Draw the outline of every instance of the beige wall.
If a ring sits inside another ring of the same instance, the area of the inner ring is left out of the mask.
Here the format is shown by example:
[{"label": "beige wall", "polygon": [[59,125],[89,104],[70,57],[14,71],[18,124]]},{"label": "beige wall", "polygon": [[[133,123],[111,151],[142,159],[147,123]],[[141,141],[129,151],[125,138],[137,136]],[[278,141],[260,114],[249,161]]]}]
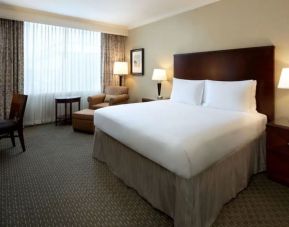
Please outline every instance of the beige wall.
[{"label": "beige wall", "polygon": [[[156,22],[145,26],[130,30],[127,42],[127,59],[129,59],[129,50],[136,48],[145,48],[145,73],[144,77],[127,76],[126,83],[130,90],[131,101],[138,101],[143,97],[156,97],[157,90],[155,81],[151,81],[152,70],[159,67],[167,69],[170,77],[172,78],[173,54],[179,53],[203,51],[233,48],[249,47],[267,45],[276,45],[275,84],[278,82],[282,67],[289,67],[289,0],[221,0],[221,1],[208,6]],[[277,118],[289,117],[289,90],[284,90],[276,89],[276,95],[275,106]],[[169,96],[171,91],[171,82],[164,82],[162,96]]]}]

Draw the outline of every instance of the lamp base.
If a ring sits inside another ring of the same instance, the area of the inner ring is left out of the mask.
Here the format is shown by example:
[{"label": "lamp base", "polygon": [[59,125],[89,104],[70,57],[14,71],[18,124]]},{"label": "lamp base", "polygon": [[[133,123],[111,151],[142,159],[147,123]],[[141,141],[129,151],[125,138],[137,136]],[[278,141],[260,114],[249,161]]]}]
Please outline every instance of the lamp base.
[{"label": "lamp base", "polygon": [[119,86],[122,86],[122,76],[119,76]]},{"label": "lamp base", "polygon": [[161,95],[161,82],[159,82],[157,83],[158,93],[158,97],[161,97],[160,93]]}]

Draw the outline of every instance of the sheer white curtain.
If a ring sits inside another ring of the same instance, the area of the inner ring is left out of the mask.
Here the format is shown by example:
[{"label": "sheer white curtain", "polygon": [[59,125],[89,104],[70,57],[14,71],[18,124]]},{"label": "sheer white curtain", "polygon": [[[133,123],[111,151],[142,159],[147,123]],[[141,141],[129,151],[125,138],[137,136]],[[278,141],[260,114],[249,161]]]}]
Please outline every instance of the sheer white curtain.
[{"label": "sheer white curtain", "polygon": [[69,96],[76,95],[81,96],[82,109],[87,106],[87,96],[101,92],[101,34],[97,32],[56,26],[25,22],[24,27],[24,93],[29,95],[26,110],[24,124],[36,124],[54,121],[55,116],[54,103],[54,98],[60,96]]}]

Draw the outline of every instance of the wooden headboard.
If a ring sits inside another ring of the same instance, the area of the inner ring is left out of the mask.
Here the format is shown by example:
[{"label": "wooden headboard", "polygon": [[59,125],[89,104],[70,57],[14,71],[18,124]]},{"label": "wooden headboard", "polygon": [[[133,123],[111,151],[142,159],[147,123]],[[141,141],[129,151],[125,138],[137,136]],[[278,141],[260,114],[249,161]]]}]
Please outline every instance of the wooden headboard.
[{"label": "wooden headboard", "polygon": [[274,46],[266,46],[264,47],[260,47],[237,49],[205,52],[182,54],[178,54],[174,55],[174,74],[175,78],[194,80],[205,80],[203,79],[226,81],[235,81],[252,79],[257,80],[257,89],[256,94],[257,108],[258,112],[265,114],[268,118],[268,120],[274,120]]}]

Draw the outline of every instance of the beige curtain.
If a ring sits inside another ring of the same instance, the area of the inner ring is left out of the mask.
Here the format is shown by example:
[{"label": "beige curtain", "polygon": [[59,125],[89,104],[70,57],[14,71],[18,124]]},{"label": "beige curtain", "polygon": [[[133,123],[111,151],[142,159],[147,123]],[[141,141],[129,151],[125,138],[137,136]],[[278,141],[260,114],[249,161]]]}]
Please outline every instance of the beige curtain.
[{"label": "beige curtain", "polygon": [[107,86],[114,85],[118,85],[119,83],[119,78],[113,75],[113,65],[115,61],[124,61],[125,59],[125,45],[126,37],[124,36],[114,35],[102,33],[101,35],[102,57],[101,55],[102,61],[102,89],[103,89]]},{"label": "beige curtain", "polygon": [[24,69],[23,36],[23,22],[3,19],[0,18],[0,118],[8,118],[9,116],[10,107],[13,93],[23,93],[23,74]]}]

